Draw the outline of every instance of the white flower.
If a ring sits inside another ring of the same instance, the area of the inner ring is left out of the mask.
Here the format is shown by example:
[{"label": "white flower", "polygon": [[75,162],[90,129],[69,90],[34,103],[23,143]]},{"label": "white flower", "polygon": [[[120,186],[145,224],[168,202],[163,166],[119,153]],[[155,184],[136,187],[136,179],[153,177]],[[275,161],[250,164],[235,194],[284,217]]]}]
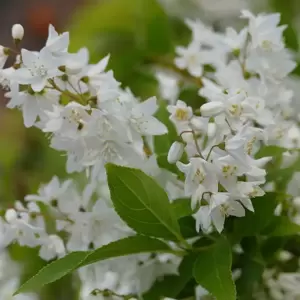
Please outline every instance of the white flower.
[{"label": "white flower", "polygon": [[51,260],[55,258],[59,258],[65,255],[65,249],[63,241],[59,236],[55,235],[49,235],[41,240],[41,247],[39,252],[39,256],[43,259],[49,261],[47,260]]},{"label": "white flower", "polygon": [[42,93],[33,93],[25,91],[19,91],[19,86],[16,84],[11,84],[11,91],[4,96],[11,98],[7,105],[8,109],[9,108],[21,107],[22,109],[24,124],[26,127],[30,127],[34,125],[38,116],[41,117],[45,114],[45,111],[51,109],[53,104],[57,104],[59,97],[59,93],[54,90],[47,90]]},{"label": "white flower", "polygon": [[148,99],[143,102],[136,105],[132,108],[131,113],[130,120],[132,125],[140,134],[145,135],[162,135],[167,133],[167,129],[165,125],[156,119],[153,115],[156,111],[158,107],[156,103],[156,99],[157,98],[153,97]]},{"label": "white flower", "polygon": [[49,52],[53,55],[58,57],[64,55],[67,51],[69,44],[69,33],[65,32],[61,35],[57,33],[54,27],[50,23],[48,33],[48,38],[46,42],[46,47]]},{"label": "white flower", "polygon": [[87,111],[89,108],[88,106],[84,106],[75,102],[71,102],[64,106],[53,106],[53,111],[47,111],[46,113],[48,117],[48,121],[46,121],[45,126],[43,130],[45,132],[58,132],[67,137],[76,138],[80,134],[85,131],[85,127],[89,122],[91,118]]},{"label": "white flower", "polygon": [[272,51],[276,51],[281,50],[284,46],[282,36],[283,31],[286,27],[286,25],[281,26],[277,27],[280,21],[280,14],[276,13],[277,14],[271,14],[267,15],[261,14],[255,16],[250,12],[246,10],[242,10],[242,17],[249,19],[249,32],[251,36],[251,44],[253,48],[259,47],[264,50],[269,52]]},{"label": "white flower", "polygon": [[169,105],[167,108],[169,112],[170,113],[171,113],[170,119],[176,124],[184,123],[188,121],[192,118],[193,114],[192,108],[188,106],[187,105],[186,103],[180,100],[179,99],[176,103],[176,105]]},{"label": "white flower", "polygon": [[42,185],[41,186],[38,191],[38,195],[27,195],[25,198],[26,201],[39,201],[44,203],[48,205],[56,207],[57,206],[57,202],[60,197],[66,193],[66,192],[70,187],[72,183],[72,181],[71,180],[67,180],[62,183],[61,184],[58,178],[59,177],[54,176],[48,184]]},{"label": "white flower", "polygon": [[20,84],[30,84],[34,92],[40,92],[47,84],[49,79],[53,79],[53,78],[62,74],[58,69],[59,63],[53,59],[51,54],[47,48],[43,48],[39,53],[29,51],[23,48],[21,52],[22,58],[22,68],[18,69],[13,73],[12,78]]},{"label": "white flower", "polygon": [[28,213],[24,213],[20,215],[13,209],[8,209],[5,214],[5,219],[9,225],[8,229],[6,233],[8,239],[10,239],[10,242],[17,241],[21,246],[25,246],[34,247],[39,245],[39,240],[42,234],[44,234],[44,229],[32,226],[28,223],[29,217]]},{"label": "white flower", "polygon": [[209,202],[209,207],[206,212],[208,215],[207,219],[203,219],[203,210],[199,211],[193,215],[196,220],[196,224],[198,231],[200,226],[204,228],[209,228],[210,221],[214,226],[218,232],[222,232],[226,216],[233,215],[231,216],[241,217],[245,216],[245,209],[240,202],[234,200],[230,200],[230,195],[227,193],[217,193],[211,195]]},{"label": "white flower", "polygon": [[247,28],[243,28],[238,34],[233,28],[229,27],[225,29],[226,30],[224,38],[224,42],[229,46],[232,51],[237,53],[238,54],[241,52],[245,45],[246,40],[248,32],[248,30]]},{"label": "white flower", "polygon": [[190,74],[195,77],[199,77],[202,75],[203,71],[203,66],[204,62],[202,54],[200,50],[201,48],[199,44],[197,43],[191,43],[187,48],[181,47],[177,47],[176,50],[177,53],[180,57],[175,58],[175,63],[178,68],[183,69],[187,69]]},{"label": "white flower", "polygon": [[210,163],[201,158],[192,157],[187,165],[177,161],[177,166],[180,170],[180,171],[184,173],[186,177],[185,182],[185,186],[184,188],[186,196],[192,196],[192,207],[194,208],[204,192],[216,192],[218,189],[218,182],[214,166]]}]

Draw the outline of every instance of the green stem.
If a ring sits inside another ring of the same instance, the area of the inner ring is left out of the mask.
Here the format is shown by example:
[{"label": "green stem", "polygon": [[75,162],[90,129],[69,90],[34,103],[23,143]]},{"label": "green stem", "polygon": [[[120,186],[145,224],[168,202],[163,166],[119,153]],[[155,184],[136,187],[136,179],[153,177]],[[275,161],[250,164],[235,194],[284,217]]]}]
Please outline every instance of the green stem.
[{"label": "green stem", "polygon": [[170,61],[162,57],[151,57],[146,60],[146,62],[153,63],[151,64],[157,65],[174,72],[181,76],[183,78],[194,83],[195,84],[200,88],[204,87],[203,86],[203,83],[201,77],[194,77],[191,75],[185,70],[183,70],[179,68]]},{"label": "green stem", "polygon": [[49,83],[53,88],[54,89],[58,91],[63,94],[72,99],[76,102],[83,105],[87,105],[86,104],[83,100],[79,95],[76,95],[66,90],[63,90],[58,87],[55,83],[54,80],[50,79],[48,81]]}]

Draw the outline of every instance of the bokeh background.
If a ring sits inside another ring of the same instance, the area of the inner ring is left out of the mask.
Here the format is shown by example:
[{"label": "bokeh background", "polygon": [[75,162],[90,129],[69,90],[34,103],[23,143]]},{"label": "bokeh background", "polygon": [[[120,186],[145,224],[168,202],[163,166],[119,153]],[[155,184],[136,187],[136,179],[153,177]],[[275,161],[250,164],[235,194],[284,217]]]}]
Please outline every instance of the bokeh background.
[{"label": "bokeh background", "polygon": [[[299,59],[300,13],[300,0],[130,0],[0,0],[0,45],[7,46],[12,45],[11,26],[16,23],[21,23],[25,29],[25,36],[22,46],[31,50],[39,50],[47,38],[49,22],[53,24],[59,32],[66,30],[71,32],[71,50],[76,50],[84,46],[89,48],[92,62],[96,62],[107,54],[111,54],[110,66],[114,71],[115,77],[138,96],[142,98],[158,94],[158,84],[154,75],[152,61],[164,57],[173,58],[175,45],[188,43],[190,33],[182,22],[185,17],[198,18],[218,30],[223,30],[226,26],[241,27],[244,23],[239,17],[240,9],[248,9],[254,12],[280,12],[282,16],[282,23],[290,26],[285,32],[286,44]],[[40,183],[49,181],[54,174],[62,178],[66,175],[64,165],[65,160],[62,155],[49,148],[47,138],[35,128],[25,129],[21,114],[17,111],[12,111],[5,108],[6,101],[2,92],[0,98],[0,196],[1,210],[11,206],[15,200],[20,200],[37,189]],[[47,286],[41,293],[41,300],[75,300],[77,296],[70,277],[67,277],[57,283]],[[13,258],[24,263],[24,279],[37,271],[44,263],[36,258],[28,261],[28,257],[36,257],[34,250],[13,246],[11,250]],[[181,92],[180,98],[196,104],[199,99],[195,90],[187,88]],[[294,76],[299,76],[300,72],[298,67],[294,72]],[[0,274],[6,272],[0,267]],[[0,300],[1,296],[1,281],[0,283]]]}]

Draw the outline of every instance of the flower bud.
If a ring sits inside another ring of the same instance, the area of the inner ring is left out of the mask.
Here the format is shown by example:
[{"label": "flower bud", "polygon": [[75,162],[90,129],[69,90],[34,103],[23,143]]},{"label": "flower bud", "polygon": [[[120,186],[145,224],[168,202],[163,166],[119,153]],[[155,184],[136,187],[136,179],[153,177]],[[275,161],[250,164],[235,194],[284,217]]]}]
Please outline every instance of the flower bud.
[{"label": "flower bud", "polygon": [[222,112],[223,112],[224,108],[224,106],[222,102],[210,102],[202,105],[200,109],[201,115],[205,117],[211,117],[216,116]]},{"label": "flower bud", "polygon": [[184,151],[184,144],[183,144],[179,142],[175,141],[171,146],[168,153],[167,159],[170,164],[176,163],[181,157]]},{"label": "flower bud", "polygon": [[17,211],[16,213],[15,209],[8,209],[5,214],[5,217],[6,221],[10,223],[11,222],[15,221],[17,218]]},{"label": "flower bud", "polygon": [[12,36],[15,41],[21,41],[23,39],[24,33],[24,29],[22,25],[18,24],[14,24],[12,28]]}]

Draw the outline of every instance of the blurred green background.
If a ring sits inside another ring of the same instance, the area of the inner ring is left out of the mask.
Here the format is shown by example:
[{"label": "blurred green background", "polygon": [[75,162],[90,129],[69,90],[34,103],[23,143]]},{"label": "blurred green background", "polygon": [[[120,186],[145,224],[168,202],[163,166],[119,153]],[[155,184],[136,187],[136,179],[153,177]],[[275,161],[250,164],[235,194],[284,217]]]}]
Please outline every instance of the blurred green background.
[{"label": "blurred green background", "polygon": [[[153,95],[158,95],[158,85],[152,68],[163,62],[171,62],[174,57],[175,45],[185,44],[189,41],[190,33],[183,23],[184,17],[199,18],[217,30],[222,30],[227,26],[241,27],[244,23],[239,18],[239,10],[245,8],[257,12],[280,12],[282,16],[282,23],[290,26],[285,32],[286,43],[299,59],[300,6],[299,0],[160,0],[98,0],[82,1],[68,0],[58,1],[0,0],[1,27],[0,31],[1,45],[11,45],[10,28],[15,23],[22,23],[25,28],[24,46],[32,50],[42,46],[47,37],[47,28],[49,23],[53,23],[60,31],[66,30],[71,32],[71,52],[85,46],[90,50],[91,62],[95,63],[110,52],[111,56],[109,68],[113,69],[116,78],[126,87],[130,87],[134,94],[144,99]],[[14,200],[22,200],[25,195],[36,191],[40,183],[49,181],[54,174],[60,177],[66,176],[64,164],[65,160],[64,156],[49,148],[47,138],[35,128],[25,129],[20,112],[5,109],[5,99],[1,95],[0,118],[0,197],[2,210],[13,205]],[[71,277],[67,278],[45,288],[42,293],[41,300],[71,300],[77,297],[71,285]],[[28,260],[28,255],[36,254],[34,249],[22,249],[15,246],[11,248],[13,257],[25,263],[25,277],[29,276],[42,266],[43,262],[37,259]],[[197,95],[195,87],[190,86],[181,91],[181,98],[199,107],[200,99]],[[300,75],[300,70],[298,67],[294,72],[296,76]]]}]

